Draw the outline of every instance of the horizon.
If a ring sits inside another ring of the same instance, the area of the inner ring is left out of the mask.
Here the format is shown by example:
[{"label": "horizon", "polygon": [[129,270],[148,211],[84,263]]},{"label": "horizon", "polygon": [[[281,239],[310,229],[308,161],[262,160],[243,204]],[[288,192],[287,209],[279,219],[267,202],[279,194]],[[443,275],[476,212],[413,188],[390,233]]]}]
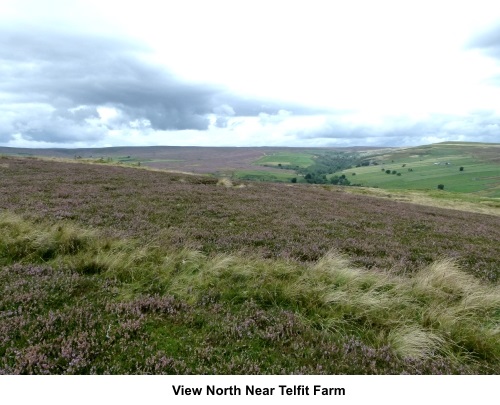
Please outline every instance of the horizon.
[{"label": "horizon", "polygon": [[222,149],[227,148],[254,148],[297,149],[352,149],[366,148],[375,149],[409,149],[442,144],[489,145],[500,145],[500,142],[486,142],[464,141],[457,141],[451,140],[427,144],[407,146],[393,146],[371,145],[334,146],[300,146],[264,145],[248,146],[226,145],[215,146],[207,145],[124,145],[126,144],[120,145],[97,147],[17,147],[0,145],[0,149],[4,148],[15,149],[43,150],[58,149],[66,150],[87,149],[100,149],[123,148],[154,148],[158,147],[171,148],[218,148]]}]

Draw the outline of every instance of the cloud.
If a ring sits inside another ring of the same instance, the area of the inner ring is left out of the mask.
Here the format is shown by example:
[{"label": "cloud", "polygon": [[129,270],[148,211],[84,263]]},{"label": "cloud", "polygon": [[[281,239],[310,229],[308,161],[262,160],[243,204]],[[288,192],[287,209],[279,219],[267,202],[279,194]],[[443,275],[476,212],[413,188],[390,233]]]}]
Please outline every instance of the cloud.
[{"label": "cloud", "polygon": [[[160,131],[189,130],[207,130],[210,125],[210,117],[215,113],[217,126],[226,127],[229,116],[256,116],[262,112],[273,114],[283,107],[280,103],[268,103],[231,94],[222,87],[210,84],[186,82],[178,79],[164,67],[149,60],[151,55],[149,49],[137,42],[112,38],[86,35],[74,32],[6,27],[0,29],[0,82],[1,86],[0,111],[0,142],[7,142],[16,135],[32,141],[45,142],[70,143],[87,139],[92,142],[110,130],[134,128],[138,125]],[[102,119],[97,110],[103,107],[112,108],[116,113],[114,119]],[[284,105],[299,112],[302,107]]]},{"label": "cloud", "polygon": [[431,114],[424,118],[418,119],[412,119],[408,117],[388,117],[384,119],[378,118],[375,122],[369,123],[366,117],[352,116],[333,116],[327,117],[314,124],[291,131],[297,138],[307,140],[324,140],[331,144],[336,144],[354,143],[370,145],[374,144],[382,146],[397,145],[415,145],[434,142],[457,140],[485,142],[498,142],[498,134],[500,130],[500,115],[492,111],[476,111],[465,115]]},{"label": "cloud", "polygon": [[500,59],[500,22],[472,38],[467,45],[467,48],[472,49],[478,49],[495,58]]},{"label": "cloud", "polygon": [[[115,106],[124,112],[130,120],[141,118],[148,119],[154,129],[207,129],[209,120],[203,116],[211,111],[211,97],[220,90],[210,86],[196,86],[180,82],[163,69],[142,59],[142,53],[146,52],[136,44],[107,39],[53,32],[47,32],[36,34],[26,32],[4,33],[0,34],[0,59],[5,67],[2,72],[4,79],[3,89],[18,103],[43,103],[53,107],[52,119],[48,123],[60,120],[82,123],[87,117],[81,116],[83,111],[95,110],[98,106],[107,105]],[[25,114],[30,115],[32,110],[28,107]]]},{"label": "cloud", "polygon": [[[467,49],[477,50],[489,57],[494,59],[498,62],[500,62],[500,22],[497,23],[472,38],[467,45]],[[500,74],[497,73],[492,75],[487,81],[488,84],[496,87],[500,87]]]},{"label": "cloud", "polygon": [[272,123],[279,123],[284,121],[292,115],[293,114],[289,111],[285,110],[279,110],[277,114],[273,114],[261,113],[259,114],[260,122],[262,125],[266,125]]},{"label": "cloud", "polygon": [[[444,114],[469,99],[454,80],[441,93],[438,87],[423,85],[406,71],[404,63],[394,67],[402,73],[377,80],[368,72],[373,66],[345,63],[346,71],[329,70],[320,87],[319,80],[311,82],[311,70],[296,76],[264,63],[259,65],[266,74],[259,78],[263,83],[270,83],[279,76],[293,77],[285,91],[277,92],[284,97],[291,93],[301,94],[300,89],[311,88],[320,99],[330,98],[335,101],[322,109],[293,103],[235,94],[220,85],[182,80],[165,67],[171,62],[163,57],[142,43],[124,36],[84,33],[83,28],[70,28],[68,24],[65,31],[4,22],[0,26],[0,144],[11,146],[111,146],[133,144],[248,146],[260,145],[314,146],[337,145],[413,145],[445,140],[499,142],[499,112],[493,102],[491,110],[465,112],[469,107],[484,108],[474,99],[456,114]],[[500,59],[500,26],[475,38],[468,47]],[[242,81],[248,77],[238,71],[238,76]],[[492,92],[488,99],[496,100],[496,93]],[[428,64],[430,71],[440,66]],[[352,71],[359,74],[353,76],[346,75]]]}]

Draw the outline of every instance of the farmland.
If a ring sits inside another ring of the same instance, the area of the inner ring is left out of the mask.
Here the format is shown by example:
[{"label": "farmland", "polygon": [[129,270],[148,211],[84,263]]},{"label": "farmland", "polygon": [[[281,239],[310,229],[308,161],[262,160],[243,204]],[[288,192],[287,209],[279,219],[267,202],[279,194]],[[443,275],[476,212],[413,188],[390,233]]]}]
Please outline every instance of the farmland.
[{"label": "farmland", "polygon": [[305,184],[249,182],[121,166],[13,157],[0,158],[0,227],[3,235],[0,245],[0,283],[4,292],[0,300],[0,373],[122,373],[373,374],[499,373],[500,349],[498,336],[500,256],[500,216],[448,209],[347,192],[345,187]]},{"label": "farmland", "polygon": [[306,167],[312,165],[314,162],[314,153],[298,152],[276,152],[278,153],[267,154],[253,163],[257,165],[268,166],[281,166],[279,165],[293,166]]},{"label": "farmland", "polygon": [[376,165],[353,168],[342,172],[352,179],[355,172],[355,182],[368,187],[376,187],[395,190],[400,189],[427,190],[436,189],[439,184],[443,184],[445,191],[456,193],[468,193],[480,196],[496,198],[500,197],[500,144],[477,144],[443,143],[433,145],[392,151],[385,154],[374,154],[369,157]]}]

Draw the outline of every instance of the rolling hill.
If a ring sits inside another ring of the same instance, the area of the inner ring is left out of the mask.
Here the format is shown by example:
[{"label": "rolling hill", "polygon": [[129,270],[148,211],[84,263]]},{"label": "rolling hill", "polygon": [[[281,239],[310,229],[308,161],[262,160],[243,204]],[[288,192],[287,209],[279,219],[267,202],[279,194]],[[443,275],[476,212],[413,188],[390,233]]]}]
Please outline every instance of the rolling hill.
[{"label": "rolling hill", "polygon": [[440,183],[444,186],[444,190],[457,193],[464,193],[487,197],[500,198],[500,144],[461,143],[451,142],[394,150],[387,153],[373,153],[368,157],[371,164],[367,166],[358,167],[343,171],[348,176],[355,176],[355,181],[363,186],[388,189],[435,190]]}]

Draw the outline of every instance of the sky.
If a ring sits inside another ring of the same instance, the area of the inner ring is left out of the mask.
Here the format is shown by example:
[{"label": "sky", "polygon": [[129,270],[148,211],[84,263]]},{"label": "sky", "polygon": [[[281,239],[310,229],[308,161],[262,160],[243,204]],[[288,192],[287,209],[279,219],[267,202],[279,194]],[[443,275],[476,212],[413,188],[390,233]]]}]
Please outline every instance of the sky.
[{"label": "sky", "polygon": [[0,146],[21,147],[91,147],[160,145],[185,146],[299,146],[303,147],[350,146],[412,146],[447,141],[500,142],[500,4],[489,0],[350,1],[288,0],[211,0],[119,1],[95,0],[0,0]]}]

